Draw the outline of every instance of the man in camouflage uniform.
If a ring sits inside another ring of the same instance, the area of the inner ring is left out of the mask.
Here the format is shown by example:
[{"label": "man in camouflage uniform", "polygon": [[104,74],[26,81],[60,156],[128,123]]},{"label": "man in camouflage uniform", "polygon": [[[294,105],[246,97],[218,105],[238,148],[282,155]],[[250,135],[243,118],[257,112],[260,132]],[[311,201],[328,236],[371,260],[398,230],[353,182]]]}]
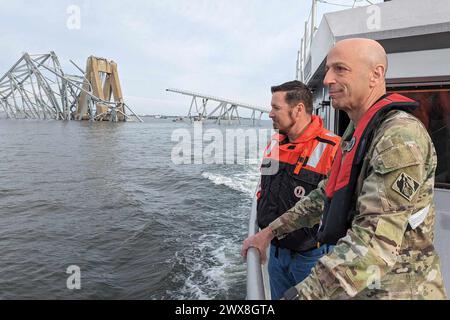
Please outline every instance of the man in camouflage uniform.
[{"label": "man in camouflage uniform", "polygon": [[[333,251],[320,259],[308,277],[287,292],[286,299],[446,299],[439,258],[433,245],[435,216],[433,185],[437,160],[435,151],[429,135],[420,121],[408,113],[398,110],[391,110],[376,129],[363,161],[361,170],[357,180],[354,199],[355,212],[345,236],[339,239]],[[386,95],[385,76],[387,65],[386,53],[378,42],[366,39],[347,39],[337,43],[328,54],[324,84],[328,86],[333,107],[345,111],[352,120],[342,139],[341,147],[343,156],[351,147],[352,137],[361,119],[370,108]],[[259,248],[262,262],[266,259],[265,253],[267,246],[274,237],[282,238],[286,234],[299,228],[312,226],[322,219],[322,215],[327,198],[325,190],[329,180],[324,180],[315,190],[263,230],[244,241],[242,251],[244,258],[249,247]]]}]

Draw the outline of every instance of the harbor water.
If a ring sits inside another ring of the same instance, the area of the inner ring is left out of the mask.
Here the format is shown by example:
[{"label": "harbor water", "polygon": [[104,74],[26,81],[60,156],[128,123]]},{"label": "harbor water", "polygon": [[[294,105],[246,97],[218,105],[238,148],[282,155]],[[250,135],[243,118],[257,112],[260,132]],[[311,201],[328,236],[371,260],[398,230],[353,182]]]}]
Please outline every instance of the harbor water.
[{"label": "harbor water", "polygon": [[[240,256],[241,242],[246,237],[252,196],[258,180],[258,164],[173,164],[170,155],[176,143],[172,141],[172,133],[177,129],[193,130],[192,124],[164,119],[145,119],[146,123],[99,123],[72,121],[4,120],[0,122],[0,140],[2,159],[0,167],[0,254],[2,261],[0,268],[0,299],[245,299],[246,274],[245,265]],[[70,265],[80,269],[80,290],[70,290],[67,285]],[[271,121],[264,121],[258,128],[271,128]],[[224,130],[230,126],[214,126],[218,130]]]}]

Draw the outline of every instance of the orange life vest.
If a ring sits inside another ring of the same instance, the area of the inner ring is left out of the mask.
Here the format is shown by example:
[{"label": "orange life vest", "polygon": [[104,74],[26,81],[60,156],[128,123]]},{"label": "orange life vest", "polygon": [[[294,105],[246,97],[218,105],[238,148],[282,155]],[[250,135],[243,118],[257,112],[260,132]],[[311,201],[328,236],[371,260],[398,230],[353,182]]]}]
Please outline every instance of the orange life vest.
[{"label": "orange life vest", "polygon": [[[265,227],[282,214],[294,206],[296,202],[316,188],[319,182],[327,176],[340,142],[340,138],[324,128],[321,117],[313,115],[311,123],[299,137],[291,143],[286,135],[274,134],[271,141],[265,151],[263,162],[261,168],[261,188],[258,194],[258,202],[257,211],[258,223],[261,228]],[[297,251],[304,251],[313,248],[317,242],[316,233],[319,225],[313,228],[305,228],[295,231],[281,240],[276,239],[272,242],[277,246]]]}]

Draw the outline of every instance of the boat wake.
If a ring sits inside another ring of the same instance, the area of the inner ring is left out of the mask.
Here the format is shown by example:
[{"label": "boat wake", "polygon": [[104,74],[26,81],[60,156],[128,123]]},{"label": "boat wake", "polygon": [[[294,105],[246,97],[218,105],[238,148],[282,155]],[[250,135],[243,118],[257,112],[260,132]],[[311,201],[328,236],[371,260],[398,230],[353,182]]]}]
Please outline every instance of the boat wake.
[{"label": "boat wake", "polygon": [[241,192],[246,194],[252,196],[257,185],[259,177],[259,173],[255,170],[254,173],[252,169],[250,172],[242,173],[235,174],[231,176],[226,176],[221,174],[206,172],[202,172],[202,177],[206,178],[216,185],[222,185],[227,187],[233,190]]}]

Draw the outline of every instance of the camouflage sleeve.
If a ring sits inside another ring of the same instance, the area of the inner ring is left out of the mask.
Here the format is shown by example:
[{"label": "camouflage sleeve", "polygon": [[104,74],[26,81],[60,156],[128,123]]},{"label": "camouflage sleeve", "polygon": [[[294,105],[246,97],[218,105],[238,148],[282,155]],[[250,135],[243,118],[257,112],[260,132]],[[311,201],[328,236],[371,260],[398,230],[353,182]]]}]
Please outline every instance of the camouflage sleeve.
[{"label": "camouflage sleeve", "polygon": [[283,235],[304,227],[312,227],[320,222],[326,198],[325,191],[325,187],[327,179],[321,181],[316,189],[312,191],[306,196],[296,203],[294,207],[289,210],[277,219],[272,222],[269,226],[273,231],[277,237],[281,239]]},{"label": "camouflage sleeve", "polygon": [[434,153],[425,129],[418,122],[406,122],[401,125],[385,128],[383,135],[375,138],[375,143],[369,165],[368,177],[364,180],[357,202],[358,213],[345,237],[339,240],[331,253],[321,258],[309,277],[296,286],[300,299],[346,299],[354,297],[363,290],[383,282],[383,276],[392,269],[397,260],[409,219],[412,214],[429,204],[433,186],[433,173]]}]

